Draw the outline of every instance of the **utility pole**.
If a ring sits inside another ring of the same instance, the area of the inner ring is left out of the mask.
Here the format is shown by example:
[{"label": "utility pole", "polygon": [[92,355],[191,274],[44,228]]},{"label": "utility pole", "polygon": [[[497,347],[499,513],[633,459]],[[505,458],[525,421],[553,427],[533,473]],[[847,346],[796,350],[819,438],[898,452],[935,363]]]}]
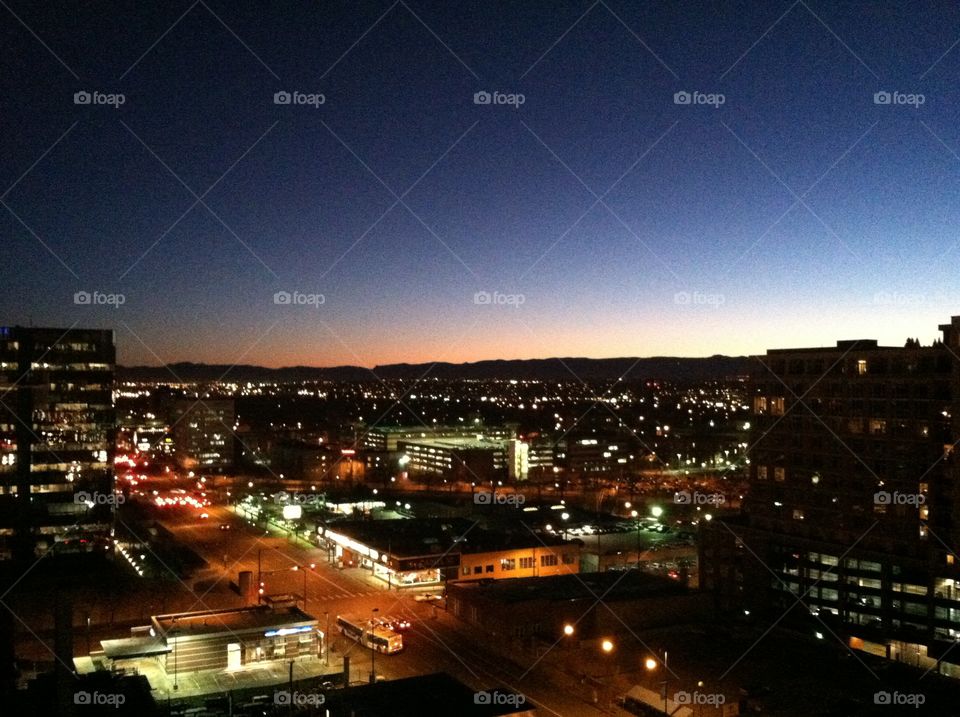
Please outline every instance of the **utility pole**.
[{"label": "utility pole", "polygon": [[325,628],[323,649],[324,653],[324,666],[328,666],[329,662],[329,654],[330,632],[329,612],[324,611],[324,614],[326,626]]},{"label": "utility pole", "polygon": [[371,655],[371,666],[370,683],[373,684],[376,682],[375,659],[376,647],[374,629],[375,631],[374,623],[375,615],[379,612],[379,608],[373,608],[371,612],[370,633]]},{"label": "utility pole", "polygon": [[289,692],[290,698],[288,702],[288,714],[293,715],[294,703],[294,683],[293,678],[294,660],[289,660]]}]

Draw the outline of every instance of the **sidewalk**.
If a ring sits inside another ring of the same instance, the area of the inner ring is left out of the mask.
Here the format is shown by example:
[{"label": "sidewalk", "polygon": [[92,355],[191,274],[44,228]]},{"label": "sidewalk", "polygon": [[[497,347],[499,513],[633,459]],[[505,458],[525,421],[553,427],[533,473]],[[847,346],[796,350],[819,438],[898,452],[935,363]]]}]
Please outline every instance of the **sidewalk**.
[{"label": "sidewalk", "polygon": [[[238,669],[203,672],[168,674],[152,659],[134,661],[139,673],[147,677],[157,703],[211,695],[221,695],[230,691],[243,689],[283,687],[289,685],[290,660],[282,660],[246,665]],[[339,681],[343,670],[342,656],[331,654],[329,665],[324,665],[322,658],[316,657],[297,658],[293,663],[293,675],[294,685],[303,680],[325,678],[335,682]]]}]

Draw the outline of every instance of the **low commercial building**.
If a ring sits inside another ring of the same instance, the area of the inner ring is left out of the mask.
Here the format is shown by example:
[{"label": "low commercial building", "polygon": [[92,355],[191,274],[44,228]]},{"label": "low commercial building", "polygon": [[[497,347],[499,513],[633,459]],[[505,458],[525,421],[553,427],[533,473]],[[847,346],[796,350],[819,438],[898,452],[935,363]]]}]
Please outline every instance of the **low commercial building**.
[{"label": "low commercial building", "polygon": [[423,476],[439,476],[450,479],[483,482],[497,479],[526,480],[529,469],[528,444],[517,439],[516,428],[512,426],[491,427],[473,424],[466,426],[439,426],[377,427],[364,432],[358,443],[367,467],[382,476],[394,469],[404,470]]},{"label": "low commercial building", "polygon": [[461,581],[537,577],[579,573],[581,545],[576,542],[569,542],[550,537],[542,538],[529,533],[527,536],[495,536],[494,540],[479,541],[471,540],[460,555],[460,567],[457,579]]},{"label": "low commercial building", "polygon": [[340,522],[328,527],[318,526],[318,536],[331,552],[331,559],[345,566],[366,568],[392,588],[418,587],[456,580],[481,580],[579,573],[581,545],[552,536],[538,537],[530,533],[512,534],[483,530],[468,520],[456,518],[428,518],[423,519],[375,520]]},{"label": "low commercial building", "polygon": [[516,466],[525,467],[525,460],[511,448],[517,441],[503,441],[469,437],[452,437],[448,438],[426,438],[399,442],[400,464],[412,473],[422,475],[434,475],[469,482],[487,482],[498,479],[516,478],[515,472]]},{"label": "low commercial building", "polygon": [[464,519],[429,519],[410,519],[340,522],[330,526],[318,526],[317,531],[321,544],[327,547],[333,560],[342,565],[367,568],[390,587],[401,588],[437,584],[446,579],[455,577],[460,563],[461,543],[474,524]]},{"label": "low commercial building", "polygon": [[568,436],[561,441],[555,453],[556,461],[571,473],[580,475],[613,474],[629,472],[639,467],[644,450],[635,437],[628,435],[577,434]]},{"label": "low commercial building", "polygon": [[468,438],[495,441],[508,440],[516,437],[516,430],[511,426],[501,427],[472,425],[470,426],[379,426],[364,430],[361,426],[357,429],[362,433],[359,448],[369,451],[383,451],[395,454],[399,449],[399,442],[433,439]]},{"label": "low commercial building", "polygon": [[149,628],[135,628],[131,637],[119,640],[106,640],[101,643],[105,656],[112,661],[155,656],[168,674],[213,670],[236,669],[245,665],[274,660],[285,660],[318,655],[322,644],[323,634],[316,619],[295,607],[272,608],[268,605],[242,608],[204,611],[152,616]]},{"label": "low commercial building", "polygon": [[710,601],[706,596],[688,590],[676,581],[632,571],[625,575],[621,572],[571,574],[497,581],[460,581],[449,583],[446,589],[448,610],[460,619],[482,628],[486,634],[508,638],[538,638],[552,644],[565,635],[564,626],[571,625],[578,640],[615,637],[625,633],[627,624],[633,631],[705,619],[709,613]]}]

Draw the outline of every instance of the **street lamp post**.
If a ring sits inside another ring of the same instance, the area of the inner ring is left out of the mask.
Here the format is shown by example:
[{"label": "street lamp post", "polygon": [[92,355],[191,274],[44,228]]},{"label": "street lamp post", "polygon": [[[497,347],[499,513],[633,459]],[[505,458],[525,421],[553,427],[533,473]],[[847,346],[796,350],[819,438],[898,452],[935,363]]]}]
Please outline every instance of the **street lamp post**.
[{"label": "street lamp post", "polygon": [[330,633],[329,612],[325,611],[324,614],[325,622],[324,645],[323,644],[324,652],[324,664],[326,667],[329,663],[329,651]]},{"label": "street lamp post", "polygon": [[262,603],[262,577],[261,564],[262,548],[258,548],[257,557],[257,589],[258,593],[257,603],[258,605]]},{"label": "street lamp post", "polygon": [[[668,653],[664,649],[662,659],[659,664],[663,665],[665,671],[661,682],[664,705],[663,710],[663,715],[668,715],[668,705],[667,690],[669,678],[667,673],[668,671]],[[657,669],[658,663],[657,659],[648,656],[644,664],[646,669],[651,672]]]},{"label": "street lamp post", "polygon": [[[173,690],[178,691],[178,667],[177,662],[178,658],[177,641],[175,636],[176,630],[172,627],[169,633],[174,642],[173,648],[174,658],[174,683]],[[175,625],[176,618],[173,619]]]}]

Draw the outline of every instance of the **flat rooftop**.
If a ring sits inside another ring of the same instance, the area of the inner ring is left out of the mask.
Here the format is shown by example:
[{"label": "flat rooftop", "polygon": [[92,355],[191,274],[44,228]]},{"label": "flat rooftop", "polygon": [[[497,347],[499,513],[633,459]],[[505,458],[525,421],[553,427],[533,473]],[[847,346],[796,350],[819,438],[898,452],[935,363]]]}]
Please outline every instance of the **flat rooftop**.
[{"label": "flat rooftop", "polygon": [[223,632],[238,632],[258,630],[265,630],[306,623],[316,623],[316,618],[295,607],[272,608],[268,606],[252,606],[252,607],[194,612],[153,616],[152,621],[162,634],[167,635],[174,629],[176,636],[215,634]]},{"label": "flat rooftop", "polygon": [[805,354],[849,352],[853,353],[862,352],[927,351],[946,351],[944,345],[896,346],[879,346],[877,339],[859,339],[857,340],[838,340],[835,346],[784,348],[767,349],[766,355],[792,354],[796,353]]},{"label": "flat rooftop", "polygon": [[[508,704],[477,704],[477,692],[445,672],[381,682],[328,692],[325,707],[332,714],[351,714],[357,717],[381,717],[386,714],[395,717],[421,717],[425,715],[455,715],[459,717],[496,717],[513,714],[522,714],[535,707],[529,703],[516,706]],[[516,694],[509,690],[497,689],[498,694]]]},{"label": "flat rooftop", "polygon": [[398,445],[413,445],[438,448],[469,450],[490,450],[503,449],[509,439],[478,439],[474,437],[434,437],[428,436],[424,438],[414,438],[398,441]]},{"label": "flat rooftop", "polygon": [[479,581],[461,581],[448,583],[448,591],[457,590],[496,602],[509,604],[531,601],[547,601],[596,600],[599,595],[606,602],[685,594],[689,590],[677,581],[632,570],[625,575],[622,571],[571,574],[543,577],[497,580],[487,583]]},{"label": "flat rooftop", "polygon": [[403,520],[369,520],[345,521],[331,524],[328,530],[348,537],[379,552],[402,558],[447,553],[455,554],[489,552],[569,544],[575,545],[577,541],[565,541],[558,536],[535,535],[526,530],[511,532],[484,530],[472,521],[460,518],[415,518]]},{"label": "flat rooftop", "polygon": [[164,643],[159,637],[130,637],[126,638],[102,640],[100,643],[106,657],[110,659],[127,659],[156,656],[170,652],[171,648]]},{"label": "flat rooftop", "polygon": [[343,521],[330,524],[327,530],[348,537],[379,552],[402,558],[442,554],[446,552],[459,554],[458,539],[469,532],[474,524],[470,521],[459,518],[414,518],[397,520],[367,520]]}]

